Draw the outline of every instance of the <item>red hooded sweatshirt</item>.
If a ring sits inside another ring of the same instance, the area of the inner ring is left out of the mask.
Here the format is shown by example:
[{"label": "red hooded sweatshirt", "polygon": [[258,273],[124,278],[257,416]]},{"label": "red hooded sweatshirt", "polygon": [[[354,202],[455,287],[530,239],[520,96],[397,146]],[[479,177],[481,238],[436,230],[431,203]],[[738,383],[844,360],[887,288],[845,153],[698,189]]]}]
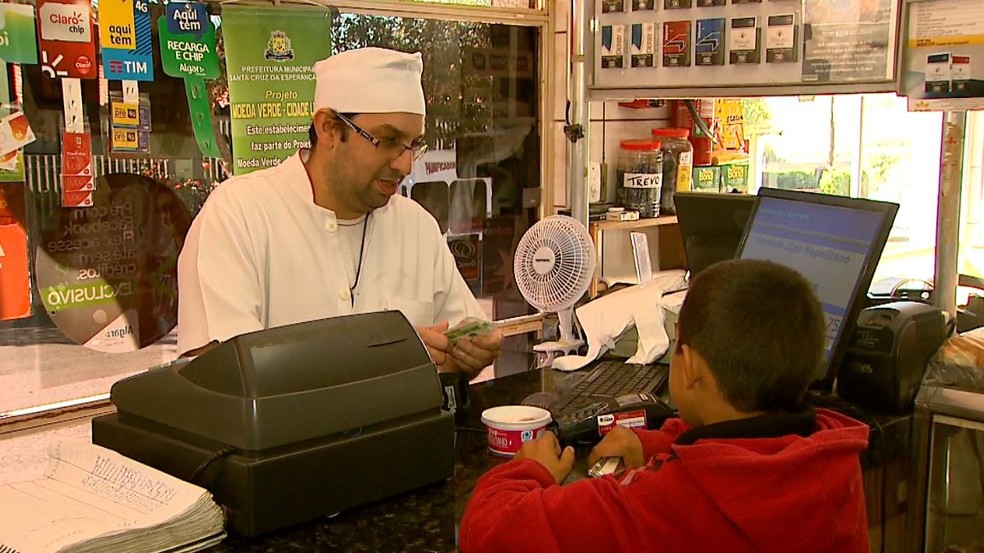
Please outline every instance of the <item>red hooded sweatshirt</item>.
[{"label": "red hooded sweatshirt", "polygon": [[806,408],[809,417],[773,414],[690,429],[681,419],[669,419],[659,431],[638,431],[648,465],[616,477],[584,479],[559,487],[543,465],[528,459],[510,461],[489,471],[478,480],[460,525],[460,550],[464,553],[496,552],[575,553],[643,552],[690,553],[865,553],[869,552],[865,504],[859,455],[867,446],[868,426],[829,410]]}]

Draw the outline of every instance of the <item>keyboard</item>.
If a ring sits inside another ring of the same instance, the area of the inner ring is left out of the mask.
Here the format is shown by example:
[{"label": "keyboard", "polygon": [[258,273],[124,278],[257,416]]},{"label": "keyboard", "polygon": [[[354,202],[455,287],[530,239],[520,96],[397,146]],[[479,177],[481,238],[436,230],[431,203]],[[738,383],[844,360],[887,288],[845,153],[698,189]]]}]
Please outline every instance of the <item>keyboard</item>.
[{"label": "keyboard", "polygon": [[592,371],[569,390],[550,403],[548,409],[556,419],[577,412],[592,404],[609,400],[626,394],[644,392],[658,395],[668,376],[668,366],[659,364],[646,365],[630,364],[621,361],[607,360],[599,363]]}]

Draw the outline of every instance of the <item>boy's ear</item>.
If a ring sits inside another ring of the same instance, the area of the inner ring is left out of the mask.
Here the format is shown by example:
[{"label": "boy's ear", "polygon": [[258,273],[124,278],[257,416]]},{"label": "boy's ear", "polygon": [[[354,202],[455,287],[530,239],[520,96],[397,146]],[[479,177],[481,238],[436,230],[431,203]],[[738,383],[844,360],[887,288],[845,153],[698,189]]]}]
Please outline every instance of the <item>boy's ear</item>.
[{"label": "boy's ear", "polygon": [[681,374],[683,378],[683,384],[685,388],[692,389],[699,378],[700,369],[697,365],[701,359],[696,351],[689,344],[682,344],[681,349],[680,362]]}]

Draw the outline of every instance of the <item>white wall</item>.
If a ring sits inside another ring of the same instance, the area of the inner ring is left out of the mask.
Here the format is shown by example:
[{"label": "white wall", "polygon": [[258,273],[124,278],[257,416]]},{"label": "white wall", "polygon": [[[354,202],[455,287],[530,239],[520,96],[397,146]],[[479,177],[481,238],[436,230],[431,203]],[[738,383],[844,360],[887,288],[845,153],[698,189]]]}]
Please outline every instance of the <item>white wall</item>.
[{"label": "white wall", "polygon": [[[669,111],[667,107],[636,109],[620,107],[617,102],[591,102],[587,158],[589,162],[607,163],[607,183],[613,183],[619,141],[628,138],[644,138],[649,136],[652,128],[669,126]],[[570,24],[571,0],[557,0],[553,6],[555,22],[554,50],[555,56],[554,97],[552,129],[554,136],[554,153],[552,162],[554,166],[554,210],[566,207],[568,194],[566,146],[567,142],[563,132],[566,102],[569,96],[567,89],[567,73],[569,64]],[[608,200],[614,200],[614,188],[608,185]]]}]

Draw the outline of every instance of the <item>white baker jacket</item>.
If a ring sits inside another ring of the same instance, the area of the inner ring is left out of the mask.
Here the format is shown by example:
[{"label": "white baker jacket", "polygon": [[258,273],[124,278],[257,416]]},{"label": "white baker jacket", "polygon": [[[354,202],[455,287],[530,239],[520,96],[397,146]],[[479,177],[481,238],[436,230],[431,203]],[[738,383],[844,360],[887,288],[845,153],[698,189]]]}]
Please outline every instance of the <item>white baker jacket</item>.
[{"label": "white baker jacket", "polygon": [[416,202],[397,195],[368,217],[361,270],[354,293],[350,293],[344,254],[335,213],[314,204],[311,186],[299,152],[283,161],[280,165],[228,180],[214,190],[191,226],[178,261],[178,354],[195,349],[214,341],[225,341],[242,333],[346,314],[398,309],[417,327],[448,321],[452,326],[467,316],[488,319],[464,282],[435,219]]}]

